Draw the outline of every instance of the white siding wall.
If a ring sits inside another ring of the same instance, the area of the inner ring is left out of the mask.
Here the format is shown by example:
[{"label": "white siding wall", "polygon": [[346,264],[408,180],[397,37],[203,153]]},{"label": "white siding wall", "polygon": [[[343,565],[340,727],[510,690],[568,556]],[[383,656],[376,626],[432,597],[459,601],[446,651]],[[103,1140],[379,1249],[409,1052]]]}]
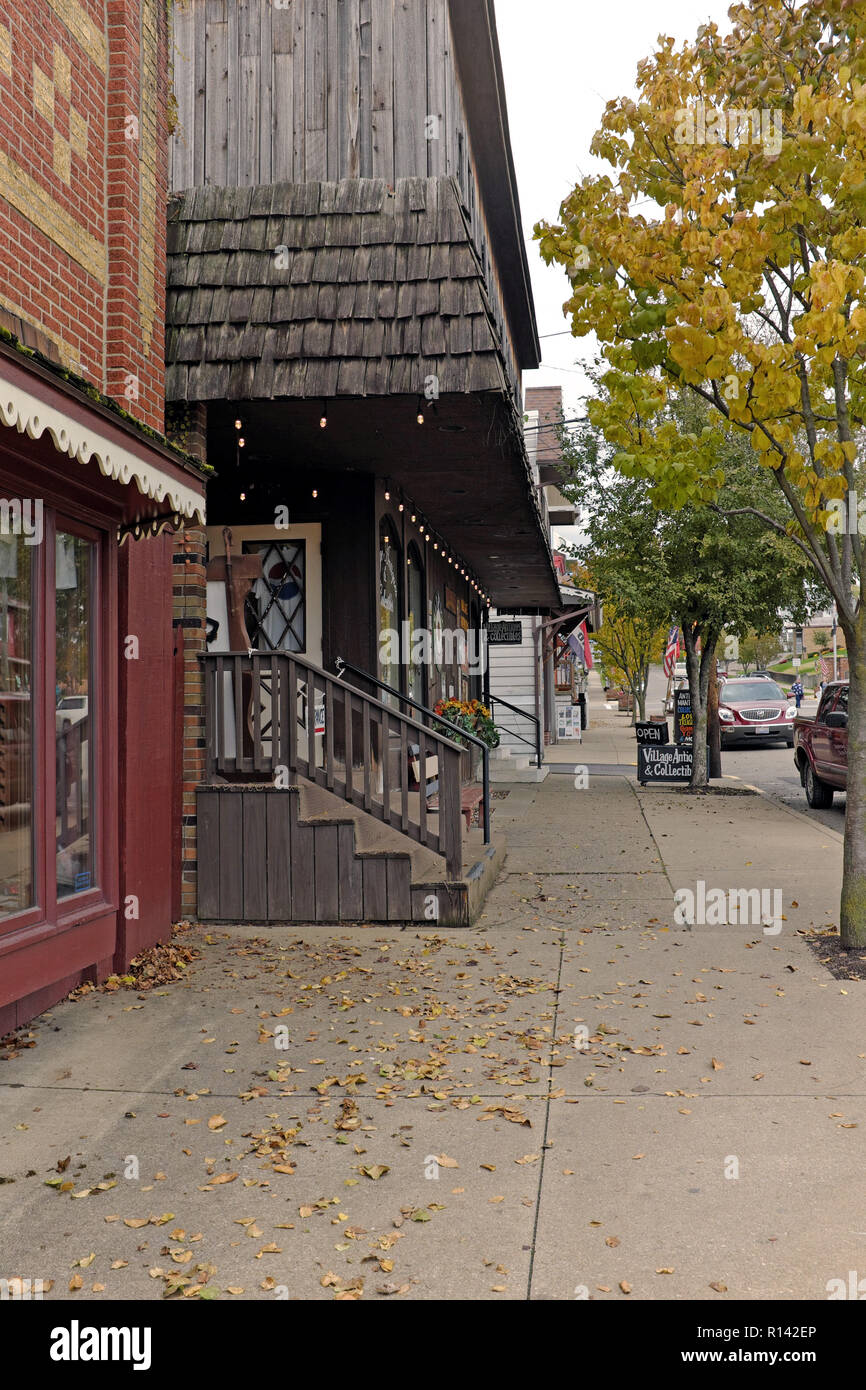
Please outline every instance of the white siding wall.
[{"label": "white siding wall", "polygon": [[[491,620],[520,621],[523,632],[523,640],[520,646],[490,646],[490,687],[492,696],[499,696],[534,715],[540,712],[536,710],[535,656],[536,645],[534,636],[539,620],[531,617],[511,618],[506,614],[492,610]],[[512,731],[516,730],[524,738],[534,742],[535,732],[533,724],[500,706],[494,706],[494,716],[502,734],[501,745],[511,749],[513,756],[532,756],[534,749],[513,736]]]}]

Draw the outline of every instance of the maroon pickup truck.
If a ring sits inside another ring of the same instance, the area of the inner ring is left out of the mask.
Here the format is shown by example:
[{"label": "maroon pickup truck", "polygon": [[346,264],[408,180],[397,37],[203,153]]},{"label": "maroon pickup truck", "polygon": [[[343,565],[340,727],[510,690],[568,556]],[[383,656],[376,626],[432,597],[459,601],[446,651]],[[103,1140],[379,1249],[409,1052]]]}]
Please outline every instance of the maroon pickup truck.
[{"label": "maroon pickup truck", "polygon": [[847,681],[830,683],[825,689],[816,715],[812,718],[798,716],[794,723],[794,759],[810,807],[820,809],[831,807],[835,790],[845,790],[847,775],[848,708],[849,685]]}]

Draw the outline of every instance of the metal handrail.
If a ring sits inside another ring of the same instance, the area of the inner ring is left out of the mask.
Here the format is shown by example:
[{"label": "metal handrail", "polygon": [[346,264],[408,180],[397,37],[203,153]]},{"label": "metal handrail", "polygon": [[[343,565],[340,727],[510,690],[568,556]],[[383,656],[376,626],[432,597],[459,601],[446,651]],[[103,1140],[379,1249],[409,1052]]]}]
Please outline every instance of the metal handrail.
[{"label": "metal handrail", "polygon": [[334,663],[338,679],[343,680],[343,671],[350,671],[373,685],[379,689],[392,695],[426,716],[435,720],[460,738],[482,749],[482,775],[484,834],[483,844],[490,845],[490,801],[489,746],[480,738],[448,720],[431,709],[351,663],[337,656]]},{"label": "metal handrail", "polygon": [[[501,697],[488,694],[488,701],[491,707],[496,703],[503,705],[514,713],[530,720],[535,726],[536,733],[534,746],[536,755],[537,765],[540,769],[543,762],[543,743],[541,723],[540,718],[529,711],[516,706]],[[508,730],[509,735],[523,742],[532,748],[533,744],[530,739],[524,737],[514,730]]]}]

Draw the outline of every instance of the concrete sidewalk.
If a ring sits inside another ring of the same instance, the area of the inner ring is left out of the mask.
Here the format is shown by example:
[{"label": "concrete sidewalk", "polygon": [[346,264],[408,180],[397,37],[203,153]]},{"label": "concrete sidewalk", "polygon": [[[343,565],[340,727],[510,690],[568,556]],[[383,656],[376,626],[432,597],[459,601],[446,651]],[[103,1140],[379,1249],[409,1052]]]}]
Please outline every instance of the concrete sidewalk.
[{"label": "concrete sidewalk", "polygon": [[[185,980],[147,995],[93,993],[34,1024],[35,1047],[0,1065],[0,1276],[54,1279],[51,1299],[159,1298],[177,1275],[223,1300],[276,1298],[555,1299],[825,1299],[827,1280],[866,1270],[863,984],[834,979],[799,933],[837,921],[841,852],[839,837],[755,794],[704,796],[637,788],[627,755],[634,742],[626,718],[602,717],[596,703],[584,743],[565,750],[573,764],[623,766],[579,791],[564,772],[497,798],[497,826],[510,840],[506,868],[474,930],[194,930],[202,954]],[[678,926],[673,894],[700,881],[717,888],[780,890],[784,920],[777,936],[753,927]],[[44,1185],[71,1179],[71,1192]]]}]

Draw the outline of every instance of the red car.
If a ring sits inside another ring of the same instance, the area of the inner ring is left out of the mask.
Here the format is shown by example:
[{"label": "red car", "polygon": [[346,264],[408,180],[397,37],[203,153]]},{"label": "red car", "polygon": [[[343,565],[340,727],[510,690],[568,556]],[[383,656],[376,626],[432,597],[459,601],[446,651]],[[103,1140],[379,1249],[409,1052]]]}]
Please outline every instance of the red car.
[{"label": "red car", "polygon": [[813,719],[802,716],[796,720],[795,729],[796,746],[795,763],[805,790],[807,803],[812,808],[820,809],[832,806],[835,790],[845,790],[847,782],[848,708],[849,682],[833,682],[825,688],[817,713]]},{"label": "red car", "polygon": [[735,678],[724,681],[719,690],[719,715],[722,747],[763,739],[783,739],[788,747],[793,747],[796,706],[775,682],[764,678]]}]

